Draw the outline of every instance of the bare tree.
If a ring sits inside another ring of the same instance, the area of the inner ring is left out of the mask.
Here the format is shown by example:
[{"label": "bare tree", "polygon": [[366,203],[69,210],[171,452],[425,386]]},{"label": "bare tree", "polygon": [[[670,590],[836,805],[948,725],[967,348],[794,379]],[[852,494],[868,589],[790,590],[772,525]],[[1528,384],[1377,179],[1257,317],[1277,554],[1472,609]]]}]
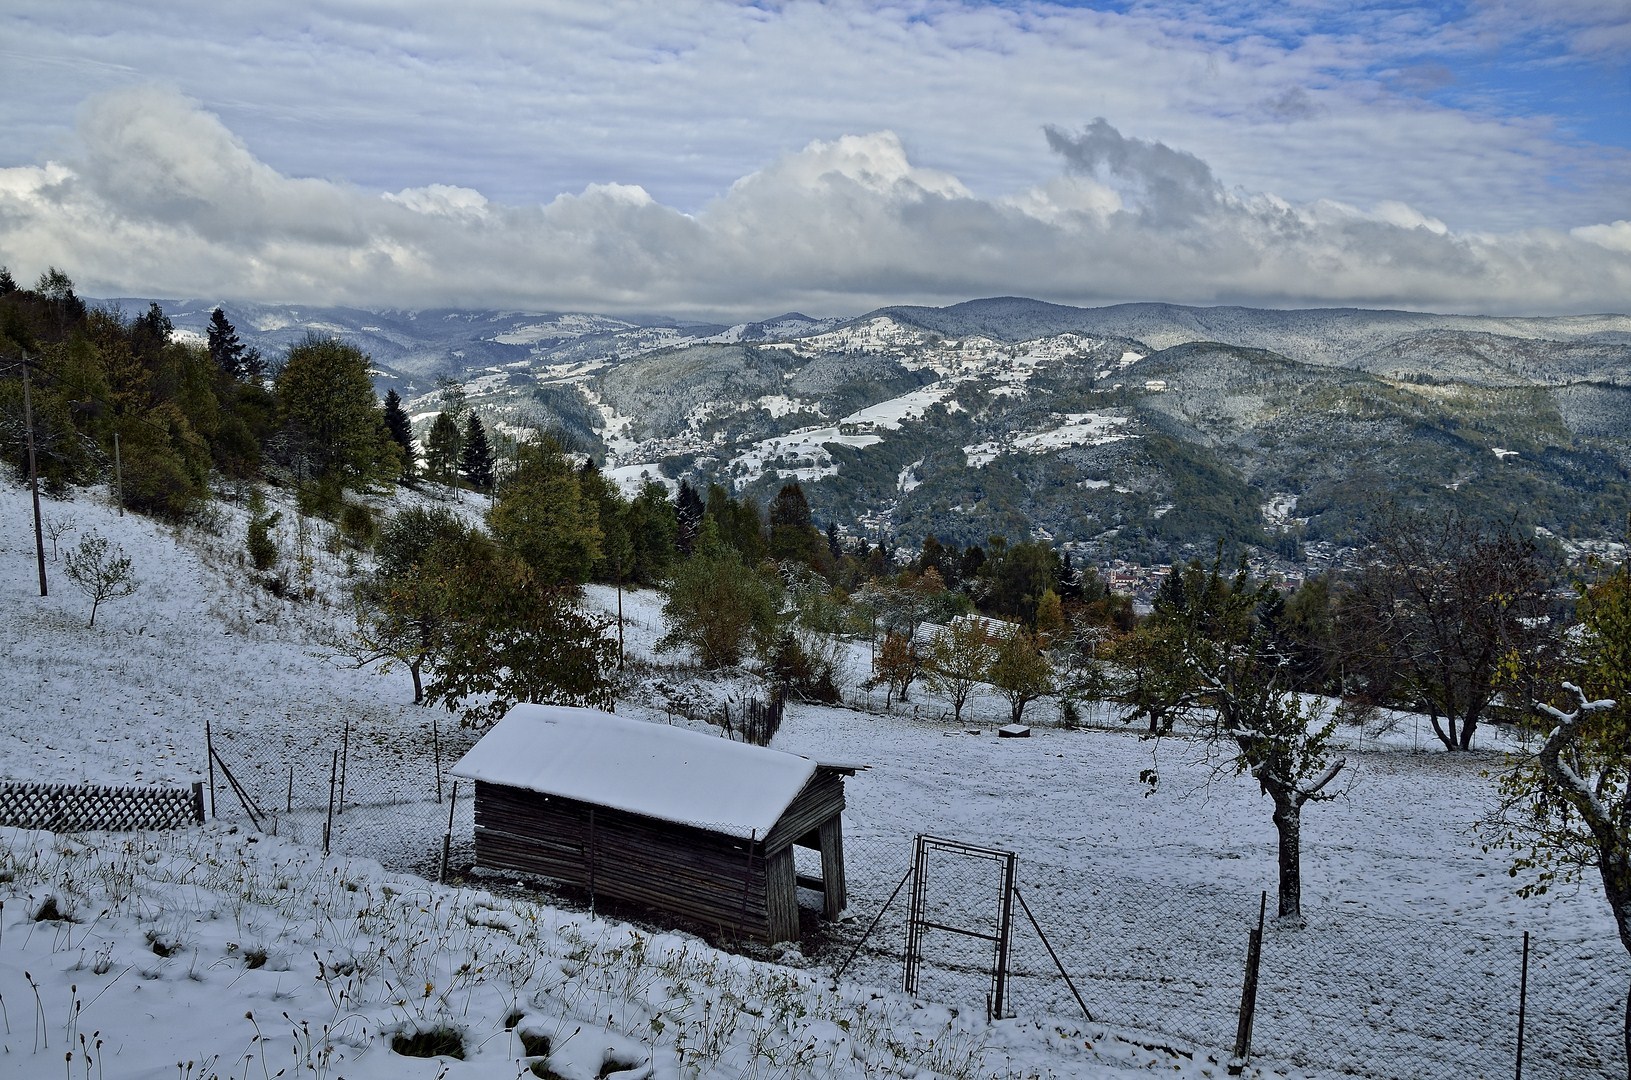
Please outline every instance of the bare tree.
[{"label": "bare tree", "polygon": [[71,515],[53,515],[45,520],[44,529],[52,544],[52,555],[53,561],[57,561],[59,554],[59,543],[78,528],[78,519]]},{"label": "bare tree", "polygon": [[[1147,685],[1149,697],[1134,708],[1192,721],[1212,746],[1225,748],[1229,767],[1252,776],[1272,803],[1278,842],[1278,916],[1300,917],[1301,813],[1306,803],[1331,799],[1338,793],[1330,786],[1346,763],[1329,752],[1334,723],[1306,710],[1289,686],[1290,663],[1278,650],[1260,615],[1276,598],[1269,585],[1251,585],[1244,568],[1228,579],[1215,561],[1209,570],[1196,563],[1172,571],[1177,580],[1164,593],[1150,619],[1150,629],[1171,647],[1161,651],[1172,666]],[[1152,785],[1159,779],[1153,769],[1143,776]]]},{"label": "bare tree", "polygon": [[1339,623],[1344,639],[1344,665],[1365,700],[1425,711],[1439,740],[1450,750],[1470,750],[1477,727],[1506,681],[1515,677],[1543,651],[1552,637],[1546,595],[1553,576],[1532,539],[1519,536],[1511,526],[1490,528],[1453,513],[1439,521],[1395,516],[1384,522],[1376,540],[1366,550],[1366,564],[1339,606]]},{"label": "bare tree", "polygon": [[66,554],[64,574],[92,603],[88,627],[93,627],[98,608],[104,602],[132,595],[138,588],[131,561],[118,545],[113,545],[96,531],[86,533],[75,549]]}]

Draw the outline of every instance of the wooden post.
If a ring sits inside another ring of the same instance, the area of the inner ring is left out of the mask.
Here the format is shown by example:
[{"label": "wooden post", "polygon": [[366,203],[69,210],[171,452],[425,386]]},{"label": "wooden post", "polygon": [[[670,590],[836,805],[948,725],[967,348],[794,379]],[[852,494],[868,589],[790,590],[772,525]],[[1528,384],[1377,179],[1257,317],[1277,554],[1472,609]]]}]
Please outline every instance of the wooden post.
[{"label": "wooden post", "polygon": [[213,817],[216,798],[215,769],[215,756],[211,734],[210,722],[206,718],[205,729],[210,801],[209,806],[210,813]]},{"label": "wooden post", "polygon": [[342,739],[342,748],[340,756],[339,777],[339,796],[338,813],[343,814],[346,792],[346,773],[348,765],[349,751],[349,715],[344,720]]},{"label": "wooden post", "polygon": [[437,794],[436,798],[438,804],[442,801],[443,789],[439,732],[439,725],[434,711],[432,715],[433,731],[434,763]]},{"label": "wooden post", "polygon": [[42,598],[48,595],[43,539],[43,530],[39,497],[39,485],[33,429],[28,361],[26,356],[23,361],[23,395],[29,483],[32,500],[38,574],[39,593]]},{"label": "wooden post", "polygon": [[328,808],[323,835],[323,852],[325,856],[329,854],[331,841],[332,827],[335,811],[335,797],[338,780],[339,764],[339,751],[335,749],[332,753],[331,770],[331,779]]},{"label": "wooden post", "polygon": [[195,781],[192,785],[192,812],[195,822],[201,824],[205,821],[205,811],[203,793],[204,781]]},{"label": "wooden post", "polygon": [[1249,932],[1248,950],[1234,1051],[1227,1068],[1229,1075],[1236,1076],[1242,1075],[1250,1054],[1250,1049],[1261,954],[1261,948],[1266,910],[1266,890],[1261,894],[1259,924]]},{"label": "wooden post", "polygon": [[1522,1080],[1523,1072],[1523,1056],[1525,1029],[1527,990],[1527,977],[1530,947],[1530,934],[1526,930],[1523,935],[1520,983],[1520,995],[1517,1028],[1517,1038],[1515,1064],[1516,1072],[1516,1080]]},{"label": "wooden post", "polygon": [[451,834],[453,823],[458,781],[455,780],[450,794],[448,824],[444,839],[438,876],[438,883],[445,883],[450,854]]},{"label": "wooden post", "polygon": [[288,785],[286,799],[286,813],[292,812],[292,793],[294,781],[294,766],[291,762],[289,769]]},{"label": "wooden post", "polygon": [[838,919],[847,905],[847,895],[841,822],[841,816],[835,813],[828,821],[821,824],[818,831],[822,869],[823,897],[823,916],[830,920]]},{"label": "wooden post", "polygon": [[119,516],[124,516],[122,480],[122,464],[119,432],[115,431],[114,436],[115,462],[115,483],[116,503]]}]

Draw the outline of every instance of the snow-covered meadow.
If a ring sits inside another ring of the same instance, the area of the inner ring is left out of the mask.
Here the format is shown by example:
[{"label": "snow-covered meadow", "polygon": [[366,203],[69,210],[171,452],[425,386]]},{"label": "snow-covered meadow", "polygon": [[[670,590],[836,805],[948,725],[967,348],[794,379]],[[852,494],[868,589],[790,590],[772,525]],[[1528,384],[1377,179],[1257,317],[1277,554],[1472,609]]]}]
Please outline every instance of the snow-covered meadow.
[{"label": "snow-covered meadow", "polygon": [[[165,835],[0,833],[0,1075],[129,1078],[487,1076],[499,1075],[624,1076],[1223,1076],[1231,1032],[1193,1016],[1239,996],[1239,962],[1260,889],[1273,889],[1274,846],[1267,807],[1241,778],[1217,773],[1192,742],[1146,743],[1124,730],[1059,731],[1039,702],[1033,739],[995,740],[996,701],[981,701],[966,725],[951,729],[921,690],[911,710],[884,717],[847,709],[793,707],[775,746],[871,766],[849,782],[846,818],[853,915],[830,944],[853,942],[906,868],[912,836],[925,832],[1017,852],[1024,896],[1077,977],[1097,1021],[1083,1019],[1032,943],[1017,958],[1012,1020],[985,1022],[978,973],[944,971],[927,985],[941,1000],[912,1000],[899,993],[898,940],[864,952],[842,982],[832,982],[833,951],[784,949],[777,965],[717,951],[693,936],[593,918],[487,877],[461,888],[438,886],[360,856],[333,857],[225,822]],[[301,570],[292,507],[278,529],[292,576],[306,575],[319,598],[292,605],[251,584],[242,568],[243,512],[222,504],[214,531],[117,516],[93,494],[43,505],[47,520],[73,520],[61,547],[96,529],[131,555],[141,590],[99,611],[95,628],[46,544],[51,596],[38,597],[26,490],[0,489],[0,646],[0,778],[182,785],[205,776],[203,724],[246,738],[352,725],[355,738],[392,739],[423,755],[426,711],[412,706],[406,675],[356,669],[328,645],[349,616],[320,600],[350,569],[312,524]],[[1423,1019],[1321,998],[1320,963],[1376,979],[1402,945],[1462,936],[1470,968],[1504,970],[1524,929],[1552,942],[1581,1009],[1613,1007],[1627,975],[1602,899],[1590,886],[1524,902],[1475,825],[1493,804],[1486,772],[1500,756],[1415,753],[1406,727],[1350,750],[1344,798],[1308,809],[1304,874],[1311,940],[1334,950],[1296,983],[1304,1002],[1267,987],[1259,1046],[1275,1044],[1274,1018],[1301,1015],[1333,1043],[1382,1031],[1411,1037]],[[391,1050],[396,1036],[446,1029],[459,1035],[465,1060],[407,1058]],[[625,596],[631,652],[645,657],[662,628],[655,596]],[[618,706],[627,715],[664,722],[663,696],[647,686]],[[1321,1060],[1264,1060],[1261,1075],[1324,1075]],[[1138,779],[1155,754],[1164,779],[1154,795]],[[1509,1037],[1505,1029],[1451,1033],[1472,1043]],[[864,643],[849,654],[857,676],[867,660]],[[1489,1006],[1497,1025],[1510,1002]]]}]

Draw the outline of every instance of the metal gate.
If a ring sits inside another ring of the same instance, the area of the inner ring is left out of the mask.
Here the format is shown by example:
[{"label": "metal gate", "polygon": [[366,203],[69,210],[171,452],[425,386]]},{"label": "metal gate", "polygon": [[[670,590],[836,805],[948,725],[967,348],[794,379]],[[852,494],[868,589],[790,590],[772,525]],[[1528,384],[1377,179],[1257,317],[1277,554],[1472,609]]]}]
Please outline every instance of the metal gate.
[{"label": "metal gate", "polygon": [[[926,935],[933,930],[942,949],[954,954],[934,965],[946,971],[971,970],[990,976],[986,1004],[988,1019],[1003,1017],[1008,977],[1012,904],[1017,856],[1012,852],[984,848],[921,834],[916,839],[906,946],[904,988],[909,994],[918,992]],[[998,884],[988,902],[970,901],[969,876],[985,876],[995,870]],[[990,944],[990,960],[976,965],[970,953],[956,956],[958,939],[966,947],[978,941]],[[938,935],[951,935],[950,942]]]}]

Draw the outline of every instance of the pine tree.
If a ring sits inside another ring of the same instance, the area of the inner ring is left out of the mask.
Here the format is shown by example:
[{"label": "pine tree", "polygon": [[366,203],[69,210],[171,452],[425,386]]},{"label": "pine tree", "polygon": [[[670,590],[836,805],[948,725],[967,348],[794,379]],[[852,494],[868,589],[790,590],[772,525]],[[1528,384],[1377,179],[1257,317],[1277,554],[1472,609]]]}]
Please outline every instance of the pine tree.
[{"label": "pine tree", "polygon": [[395,388],[388,390],[384,407],[384,418],[387,429],[392,439],[402,451],[403,466],[402,477],[410,479],[415,475],[417,455],[413,440],[410,420],[402,405],[400,397]]},{"label": "pine tree", "polygon": [[206,347],[210,357],[222,374],[233,380],[241,379],[246,374],[244,364],[248,348],[240,339],[233,325],[227,318],[221,308],[217,306],[212,313],[208,330]]},{"label": "pine tree", "polygon": [[468,416],[459,458],[461,474],[477,491],[486,491],[491,488],[494,477],[494,461],[492,451],[479,415],[472,411]]},{"label": "pine tree", "polygon": [[695,489],[687,481],[681,481],[677,498],[677,517],[678,529],[676,542],[679,550],[689,556],[696,545],[705,512],[704,504]]},{"label": "pine tree", "polygon": [[450,485],[455,481],[461,448],[461,436],[456,422],[448,412],[438,414],[431,427],[426,440],[426,465],[429,476],[435,481]]}]

